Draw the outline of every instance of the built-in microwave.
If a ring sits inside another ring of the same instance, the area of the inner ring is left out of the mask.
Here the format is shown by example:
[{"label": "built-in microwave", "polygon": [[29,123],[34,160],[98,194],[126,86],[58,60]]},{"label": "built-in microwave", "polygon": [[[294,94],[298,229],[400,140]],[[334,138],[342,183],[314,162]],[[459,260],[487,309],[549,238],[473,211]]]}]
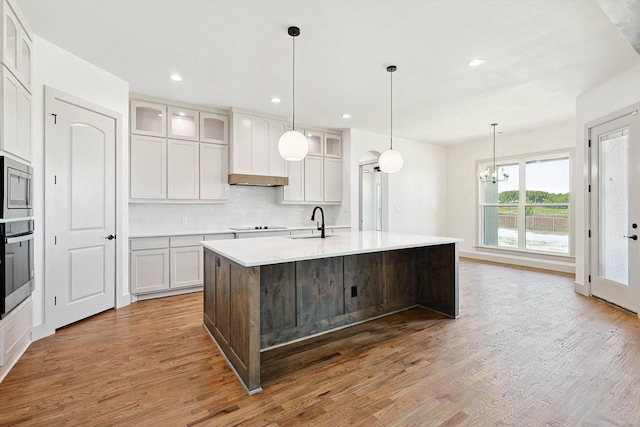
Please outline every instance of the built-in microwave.
[{"label": "built-in microwave", "polygon": [[0,156],[0,168],[2,172],[0,189],[3,193],[1,198],[2,208],[0,211],[3,219],[25,218],[33,216],[32,203],[32,167],[4,156]]}]

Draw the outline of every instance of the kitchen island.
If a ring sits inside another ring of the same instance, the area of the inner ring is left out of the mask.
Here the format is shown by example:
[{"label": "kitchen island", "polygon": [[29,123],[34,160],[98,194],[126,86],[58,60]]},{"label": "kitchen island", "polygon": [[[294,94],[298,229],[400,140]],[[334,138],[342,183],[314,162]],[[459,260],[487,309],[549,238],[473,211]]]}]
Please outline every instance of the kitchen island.
[{"label": "kitchen island", "polygon": [[271,237],[253,240],[227,240],[202,242],[204,249],[204,325],[250,394],[260,391],[260,352],[272,348],[416,306],[436,311],[453,318],[458,317],[458,247],[462,239],[381,232],[345,232],[332,235],[324,239],[307,236]]}]

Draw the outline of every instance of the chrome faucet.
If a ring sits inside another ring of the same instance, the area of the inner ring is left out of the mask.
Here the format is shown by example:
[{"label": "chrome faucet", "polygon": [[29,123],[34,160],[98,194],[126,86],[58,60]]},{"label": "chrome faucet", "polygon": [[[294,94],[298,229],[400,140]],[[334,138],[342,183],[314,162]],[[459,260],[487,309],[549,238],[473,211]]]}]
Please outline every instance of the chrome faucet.
[{"label": "chrome faucet", "polygon": [[313,211],[311,219],[311,221],[315,221],[315,216],[316,210],[320,210],[322,218],[322,224],[320,227],[318,224],[318,230],[322,231],[321,232],[321,238],[325,238],[325,222],[323,209],[319,206],[316,206]]}]

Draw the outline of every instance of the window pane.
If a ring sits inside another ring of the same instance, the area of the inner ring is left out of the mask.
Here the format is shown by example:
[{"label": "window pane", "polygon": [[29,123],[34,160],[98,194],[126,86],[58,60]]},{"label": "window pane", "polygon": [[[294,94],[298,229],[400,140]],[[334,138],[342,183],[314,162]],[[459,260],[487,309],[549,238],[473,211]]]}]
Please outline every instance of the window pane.
[{"label": "window pane", "polygon": [[510,164],[508,165],[498,165],[499,176],[502,176],[502,171],[508,173],[509,177],[507,181],[499,181],[495,183],[488,182],[483,184],[484,188],[484,193],[485,203],[516,204],[519,202],[519,164]]},{"label": "window pane", "polygon": [[569,163],[569,158],[560,158],[558,159],[543,160],[527,162],[525,170],[526,180],[526,203],[569,203],[569,186],[570,182]]},{"label": "window pane", "polygon": [[525,206],[526,218],[526,240],[525,244],[527,249],[564,253],[569,254],[569,205],[554,206]]},{"label": "window pane", "polygon": [[503,247],[518,247],[518,207],[504,207],[484,207],[484,245]]}]

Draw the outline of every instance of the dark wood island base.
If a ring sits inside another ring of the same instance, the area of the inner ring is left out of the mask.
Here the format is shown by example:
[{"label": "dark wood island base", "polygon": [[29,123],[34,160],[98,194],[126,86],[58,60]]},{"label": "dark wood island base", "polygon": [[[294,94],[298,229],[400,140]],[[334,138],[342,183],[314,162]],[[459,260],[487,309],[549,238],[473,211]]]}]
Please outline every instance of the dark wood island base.
[{"label": "dark wood island base", "polygon": [[260,352],[271,348],[416,306],[420,306],[454,318],[458,317],[458,252],[456,243],[298,261],[249,267],[245,267],[205,247],[204,256],[204,325],[211,335],[250,394],[260,392]]}]

